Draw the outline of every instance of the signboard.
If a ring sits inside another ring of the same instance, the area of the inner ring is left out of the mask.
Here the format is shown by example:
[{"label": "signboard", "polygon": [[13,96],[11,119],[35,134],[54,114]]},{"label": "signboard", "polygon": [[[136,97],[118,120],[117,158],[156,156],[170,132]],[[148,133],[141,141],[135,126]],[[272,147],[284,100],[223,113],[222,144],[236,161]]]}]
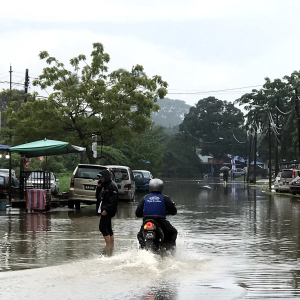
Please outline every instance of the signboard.
[{"label": "signboard", "polygon": [[223,159],[212,158],[208,158],[208,163],[211,164],[223,164]]}]

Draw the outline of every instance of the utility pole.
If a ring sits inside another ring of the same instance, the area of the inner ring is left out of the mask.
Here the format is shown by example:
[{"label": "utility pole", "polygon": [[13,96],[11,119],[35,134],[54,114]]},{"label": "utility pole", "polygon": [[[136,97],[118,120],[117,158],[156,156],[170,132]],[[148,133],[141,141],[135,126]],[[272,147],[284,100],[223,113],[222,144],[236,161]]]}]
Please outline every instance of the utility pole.
[{"label": "utility pole", "polygon": [[10,76],[10,91],[12,88],[12,67],[10,64],[10,72],[9,70]]},{"label": "utility pole", "polygon": [[25,95],[24,102],[27,102],[27,99],[26,94],[28,93],[28,89],[29,81],[28,69],[26,69],[25,74],[25,85],[24,83],[25,89]]},{"label": "utility pole", "polygon": [[[13,203],[12,202],[11,191],[11,186],[12,182],[11,177],[12,176],[11,169],[11,153],[9,153],[9,204]],[[12,88],[12,67],[10,64],[10,72],[9,70],[10,76],[10,92]],[[11,98],[11,95],[10,96]]]},{"label": "utility pole", "polygon": [[295,92],[294,103],[295,110],[297,118],[298,132],[298,145],[299,143],[298,148],[299,146],[298,152],[299,150],[298,155],[299,158],[300,150],[300,120],[299,105],[298,90],[299,89],[295,88]]},{"label": "utility pole", "polygon": [[272,163],[271,152],[272,154],[271,149],[271,130],[270,119],[270,115],[268,115],[268,130],[269,146],[269,191],[271,191],[272,174]]},{"label": "utility pole", "polygon": [[256,169],[257,163],[257,122],[256,125],[255,131],[254,144],[254,172],[253,183],[256,184],[256,171],[257,167]]},{"label": "utility pole", "polygon": [[249,143],[249,148],[248,152],[247,156],[248,154],[247,169],[247,173],[246,182],[249,182],[250,172],[250,168],[252,160],[251,157],[252,157],[251,154],[253,151],[253,143],[252,128],[251,131]]}]

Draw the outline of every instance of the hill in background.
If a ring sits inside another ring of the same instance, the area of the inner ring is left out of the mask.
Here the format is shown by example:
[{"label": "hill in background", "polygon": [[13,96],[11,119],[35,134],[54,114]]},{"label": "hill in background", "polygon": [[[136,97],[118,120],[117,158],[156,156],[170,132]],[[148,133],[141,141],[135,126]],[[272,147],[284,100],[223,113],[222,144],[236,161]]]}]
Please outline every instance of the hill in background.
[{"label": "hill in background", "polygon": [[187,104],[186,103],[185,101],[181,100],[175,100],[167,98],[163,98],[165,99],[159,99],[156,103],[160,106],[160,110],[156,113],[152,113],[152,118],[153,122],[157,125],[161,125],[170,128],[171,127],[177,126],[182,123],[183,119],[184,119],[184,115],[188,113],[191,106]]}]

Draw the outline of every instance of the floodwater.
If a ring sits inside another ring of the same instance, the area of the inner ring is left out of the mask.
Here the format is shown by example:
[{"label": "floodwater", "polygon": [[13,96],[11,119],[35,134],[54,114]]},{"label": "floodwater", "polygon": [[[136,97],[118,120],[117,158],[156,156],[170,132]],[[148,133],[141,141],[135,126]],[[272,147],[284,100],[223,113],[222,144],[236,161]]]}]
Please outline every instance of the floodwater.
[{"label": "floodwater", "polygon": [[[230,182],[225,189],[220,181],[165,181],[165,191],[177,205],[178,215],[169,217],[170,221],[178,230],[177,250],[175,256],[161,258],[160,256],[138,249],[136,238],[141,222],[134,214],[137,203],[120,203],[117,216],[113,220],[113,227],[115,235],[115,249],[111,256],[103,254],[104,242],[98,230],[99,217],[95,216],[95,206],[85,206],[79,211],[71,210],[67,208],[57,208],[45,213],[27,213],[23,210],[9,209],[5,212],[0,212],[0,299],[138,299],[142,300],[151,299],[161,300],[168,299],[210,299],[300,299],[299,281],[300,271],[299,257],[300,241],[300,198],[286,195],[270,195],[259,190],[250,189],[242,182]],[[138,193],[138,198],[144,196]]]}]

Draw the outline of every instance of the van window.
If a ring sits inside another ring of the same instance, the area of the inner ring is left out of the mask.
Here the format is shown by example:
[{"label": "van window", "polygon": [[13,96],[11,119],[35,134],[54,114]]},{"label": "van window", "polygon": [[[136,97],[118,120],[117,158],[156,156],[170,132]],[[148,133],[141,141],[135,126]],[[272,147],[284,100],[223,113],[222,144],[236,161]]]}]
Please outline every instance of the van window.
[{"label": "van window", "polygon": [[134,172],[134,178],[136,179],[140,179],[144,178],[143,173],[141,172]]},{"label": "van window", "polygon": [[292,175],[293,171],[291,170],[283,170],[281,174],[281,178],[292,178]]},{"label": "van window", "polygon": [[[120,182],[124,180],[129,180],[129,175],[127,169],[121,168],[113,168],[113,170],[114,174],[115,172],[116,182]],[[117,174],[118,173],[120,174]]]},{"label": "van window", "polygon": [[142,172],[144,176],[144,178],[151,179],[151,177],[150,172],[144,171],[142,171]]},{"label": "van window", "polygon": [[98,174],[102,171],[100,170],[106,169],[104,168],[99,167],[85,166],[79,166],[74,177],[77,178],[94,179],[96,179]]}]

